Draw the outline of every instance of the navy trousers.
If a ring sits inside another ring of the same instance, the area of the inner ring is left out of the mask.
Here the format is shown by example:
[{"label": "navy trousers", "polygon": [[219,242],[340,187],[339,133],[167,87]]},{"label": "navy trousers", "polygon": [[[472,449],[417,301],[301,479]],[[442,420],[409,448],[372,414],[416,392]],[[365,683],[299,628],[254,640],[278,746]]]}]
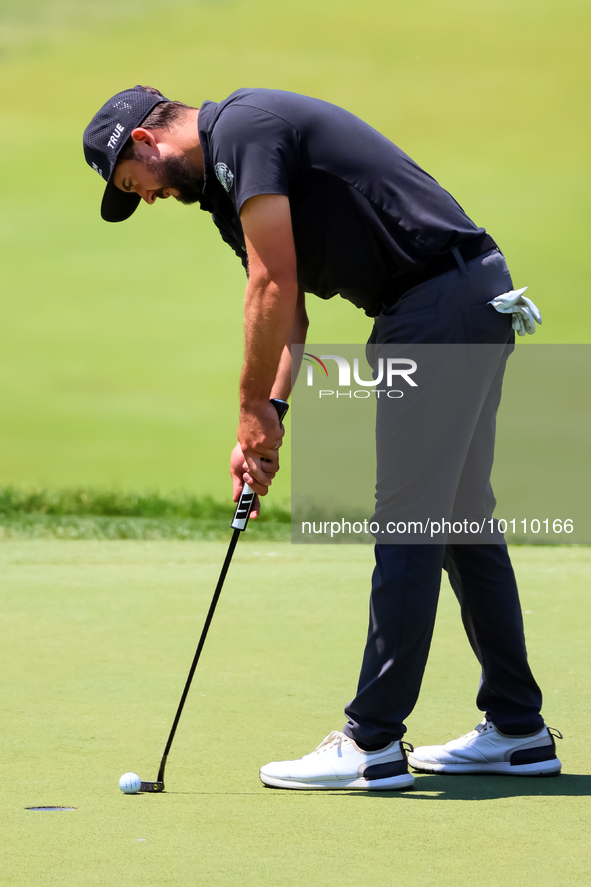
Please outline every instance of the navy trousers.
[{"label": "navy trousers", "polygon": [[[476,703],[504,734],[524,734],[540,730],[544,723],[540,713],[543,698],[528,663],[517,587],[506,544],[376,544],[370,603],[369,628],[356,697],[345,709],[348,720],[343,731],[365,747],[378,747],[403,737],[406,730],[404,722],[416,704],[429,652],[443,568],[446,572],[460,605],[464,627],[482,671]],[[458,267],[407,292],[393,307],[385,309],[377,320],[371,341],[376,344],[513,344],[510,316],[498,314],[487,302],[495,296],[512,289],[512,282],[503,255],[496,249],[466,263],[456,251]],[[474,398],[474,422],[465,426],[470,439],[463,442],[461,462],[454,481],[456,500],[461,502],[466,488],[480,483],[483,501],[494,503],[490,482],[494,443],[495,418],[500,399],[505,356],[493,372],[482,374],[481,389]],[[391,489],[392,474],[383,467],[388,454],[378,446],[377,516]],[[473,453],[476,447],[480,453],[477,472]],[[482,459],[482,451],[489,453],[488,465]]]}]

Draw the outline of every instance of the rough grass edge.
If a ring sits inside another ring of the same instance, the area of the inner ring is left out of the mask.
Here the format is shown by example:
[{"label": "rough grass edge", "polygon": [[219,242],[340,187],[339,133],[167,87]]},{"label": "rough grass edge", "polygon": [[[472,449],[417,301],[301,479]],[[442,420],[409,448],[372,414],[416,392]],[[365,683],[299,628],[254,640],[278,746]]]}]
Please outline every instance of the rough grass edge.
[{"label": "rough grass edge", "polygon": [[[236,506],[231,502],[219,502],[209,496],[200,497],[183,491],[166,495],[155,492],[140,493],[88,488],[72,488],[57,490],[23,488],[0,486],[0,539],[112,539],[209,541],[227,538],[231,531],[230,524]],[[264,499],[260,517],[250,525],[256,533],[247,532],[244,537],[286,542],[290,538],[291,516],[288,504],[274,502],[270,499]]]},{"label": "rough grass edge", "polygon": [[[229,539],[232,531],[228,520],[160,519],[131,517],[127,518],[92,516],[57,516],[34,514],[0,519],[0,541],[51,539],[78,540],[147,540],[216,541]],[[263,522],[258,519],[251,522],[243,536],[244,540],[261,541],[289,541],[291,537],[290,524],[270,521]]]}]

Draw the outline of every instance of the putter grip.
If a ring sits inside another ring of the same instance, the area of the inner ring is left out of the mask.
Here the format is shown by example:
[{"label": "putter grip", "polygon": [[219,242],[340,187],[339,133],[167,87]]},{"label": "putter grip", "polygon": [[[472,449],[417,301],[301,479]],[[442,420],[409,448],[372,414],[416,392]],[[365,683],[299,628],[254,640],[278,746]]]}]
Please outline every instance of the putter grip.
[{"label": "putter grip", "polygon": [[[233,529],[243,531],[246,529],[251,510],[254,504],[255,494],[249,486],[245,483],[237,505],[231,525]],[[280,423],[289,409],[287,402],[274,398],[270,401],[276,409]]]}]

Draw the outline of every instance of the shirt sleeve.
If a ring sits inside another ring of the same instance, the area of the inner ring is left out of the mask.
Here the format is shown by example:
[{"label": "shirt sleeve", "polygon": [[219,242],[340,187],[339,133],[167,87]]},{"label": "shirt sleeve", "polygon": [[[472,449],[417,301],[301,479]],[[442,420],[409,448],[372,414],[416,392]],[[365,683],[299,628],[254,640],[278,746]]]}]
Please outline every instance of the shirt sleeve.
[{"label": "shirt sleeve", "polygon": [[223,111],[215,125],[212,135],[212,157],[216,176],[234,204],[239,214],[245,201],[251,197],[266,194],[277,194],[289,196],[292,181],[298,169],[300,160],[300,135],[291,124],[272,113],[249,105],[236,103],[230,105]]}]

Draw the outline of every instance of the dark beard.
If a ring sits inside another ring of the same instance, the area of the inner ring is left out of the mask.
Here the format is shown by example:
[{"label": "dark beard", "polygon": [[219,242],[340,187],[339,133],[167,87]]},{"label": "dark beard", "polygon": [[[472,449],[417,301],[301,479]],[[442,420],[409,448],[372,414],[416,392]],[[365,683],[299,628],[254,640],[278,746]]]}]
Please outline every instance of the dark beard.
[{"label": "dark beard", "polygon": [[186,205],[190,205],[199,201],[202,195],[203,179],[196,175],[190,164],[184,156],[169,156],[158,160],[153,158],[143,162],[147,169],[160,181],[166,182],[155,192],[157,197],[161,197],[164,190],[171,188],[178,190],[179,194],[177,200]]}]

